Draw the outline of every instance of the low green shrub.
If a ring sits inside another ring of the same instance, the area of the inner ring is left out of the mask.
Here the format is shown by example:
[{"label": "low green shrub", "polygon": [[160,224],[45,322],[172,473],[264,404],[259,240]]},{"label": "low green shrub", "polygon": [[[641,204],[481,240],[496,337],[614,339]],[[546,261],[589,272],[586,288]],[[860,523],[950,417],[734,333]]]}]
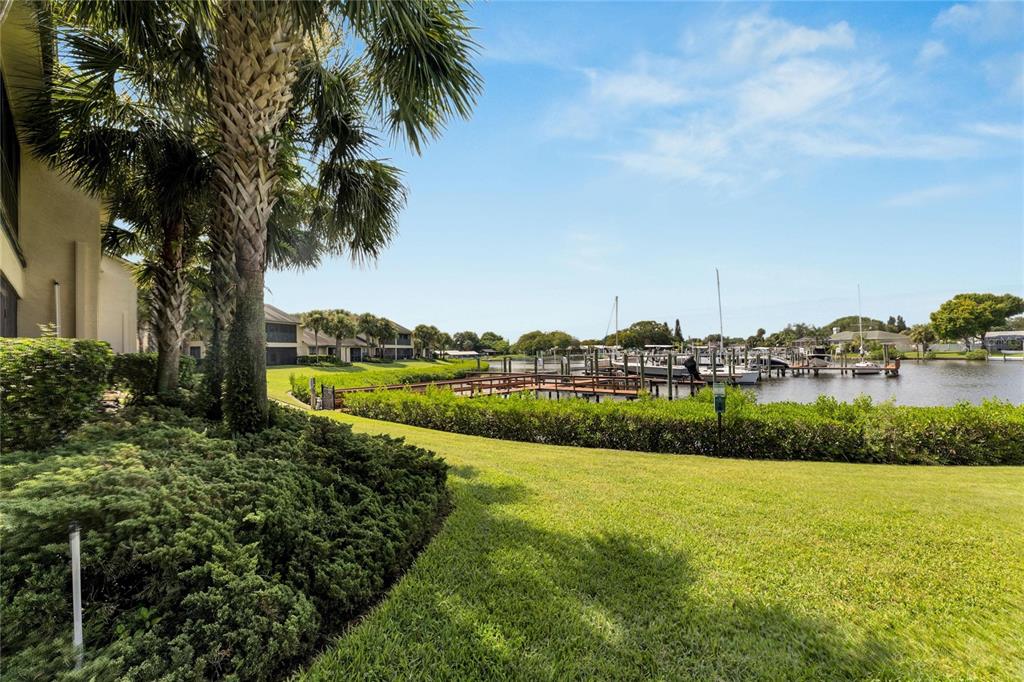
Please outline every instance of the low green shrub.
[{"label": "low green shrub", "polygon": [[901,360],[905,358],[905,354],[897,349],[891,347],[884,351],[880,347],[870,351],[868,354],[868,359],[876,361],[880,361],[886,358],[890,360],[901,359]]},{"label": "low green shrub", "polygon": [[[481,363],[479,368],[475,361],[458,361],[454,362],[440,362],[428,367],[413,367],[389,370],[373,370],[361,372],[313,375],[316,381],[315,389],[319,393],[321,385],[333,386],[339,388],[416,383],[457,379],[467,376],[475,372],[484,371],[488,368],[488,363]],[[289,380],[292,396],[305,403],[309,403],[309,374],[289,374]]]},{"label": "low green shrub", "polygon": [[113,356],[108,344],[98,341],[46,337],[34,339],[18,338],[0,339],[0,394],[3,398],[0,413],[0,449],[6,452],[12,449],[43,447],[55,442],[78,426],[95,410],[106,387]]},{"label": "low green shrub", "polygon": [[318,365],[342,367],[352,366],[352,362],[338,360],[333,356],[322,355],[318,356],[298,356],[296,360],[296,365]]},{"label": "low green shrub", "polygon": [[[353,434],[349,427],[282,408],[272,410],[272,426],[262,433],[233,440],[218,432],[219,426],[165,407],[127,408],[121,415],[86,425],[58,447],[46,451],[6,453],[0,473],[3,561],[0,570],[0,615],[4,624],[4,651],[0,674],[5,679],[280,680],[377,600],[410,563],[438,525],[447,508],[446,465],[431,453],[394,439]],[[85,667],[73,675],[69,648],[71,607],[67,530],[72,521],[81,525]]]},{"label": "low green shrub", "polygon": [[[132,400],[136,402],[147,396],[156,395],[157,377],[157,354],[150,352],[140,352],[117,355],[114,360],[111,376],[112,383],[123,387],[129,390],[132,396]],[[183,389],[190,389],[194,387],[196,362],[194,358],[188,355],[182,355],[179,361],[179,387]]]},{"label": "low green shrub", "polygon": [[988,354],[986,350],[982,349],[975,349],[969,351],[965,353],[965,359],[969,361],[983,361],[988,359]]},{"label": "low green shrub", "polygon": [[717,455],[753,458],[895,463],[968,464],[1024,464],[1024,407],[995,401],[978,406],[964,404],[953,407],[899,407],[889,404],[873,405],[868,397],[850,404],[823,397],[813,404],[787,403],[757,404],[750,392],[729,390],[720,450],[717,445],[717,420],[707,388],[693,398],[671,401],[649,399],[592,403],[582,400],[543,400],[528,394],[466,398],[433,388],[422,394],[408,391],[382,391],[344,395],[344,408],[355,415],[472,435],[564,445],[672,453]]}]

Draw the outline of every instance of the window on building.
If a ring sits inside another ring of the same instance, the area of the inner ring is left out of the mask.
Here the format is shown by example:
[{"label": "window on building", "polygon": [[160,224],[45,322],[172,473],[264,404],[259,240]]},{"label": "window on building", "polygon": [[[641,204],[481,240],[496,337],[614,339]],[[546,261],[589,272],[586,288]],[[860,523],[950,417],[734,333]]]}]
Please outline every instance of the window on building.
[{"label": "window on building", "polygon": [[266,349],[266,363],[268,366],[281,365],[292,365],[297,363],[297,349],[293,347],[271,347]]},{"label": "window on building", "polygon": [[17,336],[17,313],[18,297],[13,287],[5,277],[0,276],[0,336],[5,337],[13,337]]},{"label": "window on building", "polygon": [[18,208],[20,165],[20,147],[17,137],[6,84],[0,73],[0,222],[15,238],[18,234]]},{"label": "window on building", "polygon": [[297,326],[293,324],[271,323],[266,323],[266,333],[268,342],[283,343],[292,343],[296,342],[297,336]]}]

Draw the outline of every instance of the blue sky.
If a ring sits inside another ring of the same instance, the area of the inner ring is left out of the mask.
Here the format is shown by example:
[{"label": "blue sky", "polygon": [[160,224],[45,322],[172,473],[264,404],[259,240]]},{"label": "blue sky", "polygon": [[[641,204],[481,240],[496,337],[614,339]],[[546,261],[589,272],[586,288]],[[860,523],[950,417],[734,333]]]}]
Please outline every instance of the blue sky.
[{"label": "blue sky", "polygon": [[411,327],[424,321],[451,332],[493,330],[513,338],[531,329],[563,329],[582,338],[605,335],[614,295],[619,295],[622,326],[639,319],[681,320],[685,335],[702,335],[718,330],[713,268],[721,269],[726,334],[741,336],[799,321],[821,324],[856,311],[856,284],[863,286],[864,315],[922,321],[941,301],[962,290],[1024,293],[1024,4],[840,3],[817,4],[495,3],[472,6],[485,91],[471,120],[456,122],[418,158],[400,146],[384,151],[404,172],[410,195],[395,242],[372,267],[356,268],[345,259],[331,260],[312,273],[267,273],[267,301],[291,312],[333,306],[385,315]]}]

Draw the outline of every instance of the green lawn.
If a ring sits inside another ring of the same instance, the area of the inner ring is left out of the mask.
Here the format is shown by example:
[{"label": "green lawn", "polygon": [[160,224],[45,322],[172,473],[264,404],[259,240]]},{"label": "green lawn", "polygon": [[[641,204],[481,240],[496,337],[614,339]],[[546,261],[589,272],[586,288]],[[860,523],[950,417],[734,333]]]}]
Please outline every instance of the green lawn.
[{"label": "green lawn", "polygon": [[490,440],[332,414],[361,431],[394,435],[440,453],[453,467],[450,478],[456,505],[444,528],[382,603],[311,665],[301,679],[838,679],[1021,679],[1024,667],[1024,468],[911,467],[733,460],[592,450]]},{"label": "green lawn", "polygon": [[298,365],[274,366],[267,369],[268,393],[274,397],[283,397],[290,389],[289,378],[291,374],[315,377],[318,381],[322,378],[328,378],[328,382],[339,387],[353,387],[377,385],[392,383],[396,375],[404,370],[437,371],[442,372],[449,368],[464,367],[475,367],[475,363],[440,361],[409,360],[386,363],[367,363],[357,362],[345,367]]}]

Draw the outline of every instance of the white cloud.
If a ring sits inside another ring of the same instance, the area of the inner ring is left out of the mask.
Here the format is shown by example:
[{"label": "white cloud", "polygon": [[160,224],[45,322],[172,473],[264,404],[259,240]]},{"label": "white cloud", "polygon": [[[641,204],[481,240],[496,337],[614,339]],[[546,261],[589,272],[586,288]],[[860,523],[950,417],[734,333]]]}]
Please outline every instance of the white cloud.
[{"label": "white cloud", "polygon": [[821,131],[814,133],[793,133],[785,137],[791,148],[805,155],[826,158],[863,158],[929,160],[949,160],[973,157],[980,153],[981,147],[977,140],[967,137],[936,135],[910,134],[890,130],[880,132],[869,136],[849,137],[847,131]]},{"label": "white cloud", "polygon": [[1010,38],[1019,38],[1024,15],[1024,11],[1019,3],[1004,1],[991,1],[954,5],[940,12],[933,21],[933,29],[963,33],[974,39],[981,40],[992,40]]},{"label": "white cloud", "polygon": [[1005,97],[1018,101],[1024,94],[1024,51],[1013,54],[1006,54],[993,57],[985,61],[983,65],[987,80],[992,87],[1002,92]]},{"label": "white cloud", "polygon": [[621,249],[618,241],[590,230],[573,229],[563,233],[563,255],[562,262],[574,269],[587,273],[607,273],[611,271],[611,260]]},{"label": "white cloud", "polygon": [[731,41],[725,48],[722,56],[726,61],[734,63],[745,63],[753,61],[771,62],[781,58],[808,54],[824,49],[850,49],[854,47],[855,39],[853,31],[845,21],[832,24],[823,29],[816,29],[804,26],[797,26],[783,20],[761,15],[751,15],[736,22]]},{"label": "white cloud", "polygon": [[960,198],[971,194],[972,188],[963,184],[943,184],[919,189],[896,195],[885,201],[885,205],[893,207],[909,207],[929,204],[953,198]]},{"label": "white cloud", "polygon": [[800,59],[788,61],[775,66],[740,85],[738,91],[738,101],[741,116],[753,119],[769,119],[792,118],[806,114],[819,107],[846,101],[854,91],[877,83],[884,74],[884,68],[877,65],[863,64],[844,66],[826,62]]},{"label": "white cloud", "polygon": [[1019,142],[1024,143],[1024,125],[1017,123],[992,123],[981,122],[968,125],[964,128],[971,132],[979,135],[1011,139]]},{"label": "white cloud", "polygon": [[944,44],[938,40],[928,40],[921,47],[916,60],[919,65],[927,65],[946,55],[948,51]]},{"label": "white cloud", "polygon": [[588,69],[586,72],[591,84],[590,88],[592,96],[597,100],[606,101],[619,106],[644,105],[667,105],[680,103],[688,99],[688,93],[667,79],[643,72],[602,72]]},{"label": "white cloud", "polygon": [[[799,172],[800,167],[817,159],[854,159],[956,160],[1000,152],[1008,129],[943,122],[916,106],[914,96],[920,91],[879,58],[877,49],[857,51],[854,31],[843,21],[822,28],[798,25],[757,13],[736,20],[689,28],[679,53],[637,55],[621,69],[585,70],[586,88],[573,100],[562,104],[551,118],[549,133],[593,140],[594,157],[612,161],[628,171],[735,191]],[[945,44],[935,39],[922,45],[918,59],[933,60],[944,54]]]}]

